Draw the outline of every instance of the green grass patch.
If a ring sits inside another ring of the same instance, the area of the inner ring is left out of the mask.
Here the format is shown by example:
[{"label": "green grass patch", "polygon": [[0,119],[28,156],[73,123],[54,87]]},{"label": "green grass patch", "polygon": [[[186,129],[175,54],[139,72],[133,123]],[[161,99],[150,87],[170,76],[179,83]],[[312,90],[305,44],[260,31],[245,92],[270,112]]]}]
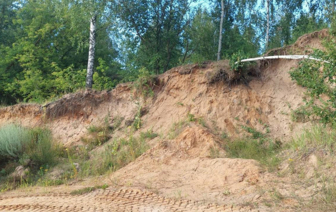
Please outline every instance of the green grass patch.
[{"label": "green grass patch", "polygon": [[104,150],[96,153],[92,156],[90,160],[84,162],[81,169],[80,175],[82,176],[97,175],[101,175],[109,171],[114,171],[119,169],[125,166],[129,163],[133,161],[145,152],[148,148],[146,141],[146,137],[141,136],[137,138],[131,136],[127,139],[121,139],[115,140],[110,144],[105,146]]},{"label": "green grass patch", "polygon": [[266,166],[270,171],[274,171],[281,161],[277,156],[277,154],[281,149],[281,142],[274,142],[270,140],[242,139],[244,140],[236,140],[229,142],[225,145],[225,149],[228,157],[233,158],[238,158],[253,159],[258,161],[262,164]]},{"label": "green grass patch", "polygon": [[304,130],[304,132],[299,136],[293,139],[289,144],[290,147],[296,151],[299,151],[303,153],[304,153],[310,150],[308,149],[322,150],[326,150],[332,153],[335,151],[336,137],[336,131],[334,128],[328,129],[329,128],[322,126],[324,125],[316,125],[309,129]]}]

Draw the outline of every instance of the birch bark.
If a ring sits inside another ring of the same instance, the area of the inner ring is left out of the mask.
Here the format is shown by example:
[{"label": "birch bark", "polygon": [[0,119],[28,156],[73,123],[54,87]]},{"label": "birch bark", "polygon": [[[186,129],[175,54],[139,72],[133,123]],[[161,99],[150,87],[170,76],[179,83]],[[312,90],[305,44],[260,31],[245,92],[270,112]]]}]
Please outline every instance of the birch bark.
[{"label": "birch bark", "polygon": [[221,50],[222,46],[222,30],[223,26],[224,12],[224,4],[223,0],[221,0],[221,17],[220,24],[219,39],[218,50],[217,57],[217,61],[221,60],[220,59]]},{"label": "birch bark", "polygon": [[265,43],[266,49],[268,48],[269,38],[269,33],[270,23],[269,8],[270,7],[269,2],[270,4],[269,0],[266,0],[267,14],[267,22],[266,35],[266,39]]},{"label": "birch bark", "polygon": [[93,79],[94,60],[95,56],[95,46],[96,28],[96,15],[93,15],[90,21],[90,34],[89,47],[88,64],[87,69],[86,84],[86,88],[92,89]]}]

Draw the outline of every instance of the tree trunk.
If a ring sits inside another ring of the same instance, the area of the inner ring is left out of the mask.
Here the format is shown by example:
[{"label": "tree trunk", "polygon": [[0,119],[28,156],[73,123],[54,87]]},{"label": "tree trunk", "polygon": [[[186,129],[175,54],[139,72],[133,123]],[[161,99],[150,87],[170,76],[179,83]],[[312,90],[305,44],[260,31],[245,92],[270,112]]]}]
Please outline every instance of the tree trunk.
[{"label": "tree trunk", "polygon": [[270,23],[269,8],[270,7],[269,2],[270,4],[269,0],[266,0],[267,17],[267,24],[266,33],[266,37],[265,46],[267,51],[269,40],[269,33]]},{"label": "tree trunk", "polygon": [[221,60],[220,59],[221,50],[222,44],[222,30],[223,26],[224,12],[224,4],[223,0],[221,0],[221,17],[220,24],[219,39],[218,50],[217,57],[217,61]]},{"label": "tree trunk", "polygon": [[95,56],[95,45],[96,27],[96,15],[93,15],[90,21],[90,34],[89,47],[88,64],[87,69],[86,84],[86,88],[92,89],[93,79],[94,60]]}]

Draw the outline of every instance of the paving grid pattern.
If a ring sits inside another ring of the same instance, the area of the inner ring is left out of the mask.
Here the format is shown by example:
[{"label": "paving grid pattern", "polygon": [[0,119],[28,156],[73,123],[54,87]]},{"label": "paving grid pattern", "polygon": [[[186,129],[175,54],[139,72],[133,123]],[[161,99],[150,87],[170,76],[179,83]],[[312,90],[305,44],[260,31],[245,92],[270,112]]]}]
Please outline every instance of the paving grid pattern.
[{"label": "paving grid pattern", "polygon": [[139,212],[151,211],[155,212],[174,211],[225,211],[229,209],[226,207],[213,204],[204,204],[199,202],[188,200],[178,200],[162,197],[154,193],[131,189],[121,189],[117,191],[107,190],[100,190],[102,189],[81,195],[71,195],[68,193],[54,193],[30,195],[6,196],[0,196],[0,212],[15,211],[29,212],[32,211],[53,211],[62,212],[69,211],[77,212],[82,211],[95,212],[116,211]]}]

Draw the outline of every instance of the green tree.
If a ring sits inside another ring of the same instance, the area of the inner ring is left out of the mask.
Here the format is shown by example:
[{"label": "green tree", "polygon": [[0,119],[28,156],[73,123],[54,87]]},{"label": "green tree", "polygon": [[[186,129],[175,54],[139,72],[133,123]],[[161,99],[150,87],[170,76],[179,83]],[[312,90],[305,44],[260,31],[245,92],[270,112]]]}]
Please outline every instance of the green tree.
[{"label": "green tree", "polygon": [[195,16],[191,22],[190,27],[187,28],[184,35],[184,53],[181,61],[182,63],[189,62],[199,62],[207,60],[216,60],[216,49],[218,44],[218,40],[217,27],[214,23],[209,13],[205,10],[198,9]]},{"label": "green tree", "polygon": [[135,37],[130,36],[138,46],[136,50],[133,64],[137,67],[146,67],[148,70],[155,71],[155,73],[161,73],[178,64],[181,53],[181,47],[182,43],[180,38],[189,22],[187,15],[189,8],[189,0],[134,0],[131,5],[127,0],[119,0],[119,3],[115,9],[119,15],[119,19],[125,24],[124,30]]},{"label": "green tree", "polygon": [[[68,92],[72,92],[85,86],[85,69],[88,62],[89,19],[83,11],[87,11],[84,6],[76,1],[69,1],[37,0],[35,1],[24,1],[16,12],[15,17],[11,20],[14,24],[14,37],[12,43],[4,48],[3,52],[6,57],[0,58],[0,62],[2,69],[0,73],[8,77],[6,82],[1,91],[20,100],[33,101],[39,101]],[[113,45],[113,42],[110,37],[107,21],[103,19],[99,19],[97,24],[98,28],[96,41],[97,47],[95,62],[100,67],[94,77],[97,81],[105,85],[93,85],[93,87],[102,88],[110,87],[114,84],[110,78],[111,76],[119,71],[120,67],[114,60],[118,54]],[[7,97],[0,96],[6,99]]]}]

